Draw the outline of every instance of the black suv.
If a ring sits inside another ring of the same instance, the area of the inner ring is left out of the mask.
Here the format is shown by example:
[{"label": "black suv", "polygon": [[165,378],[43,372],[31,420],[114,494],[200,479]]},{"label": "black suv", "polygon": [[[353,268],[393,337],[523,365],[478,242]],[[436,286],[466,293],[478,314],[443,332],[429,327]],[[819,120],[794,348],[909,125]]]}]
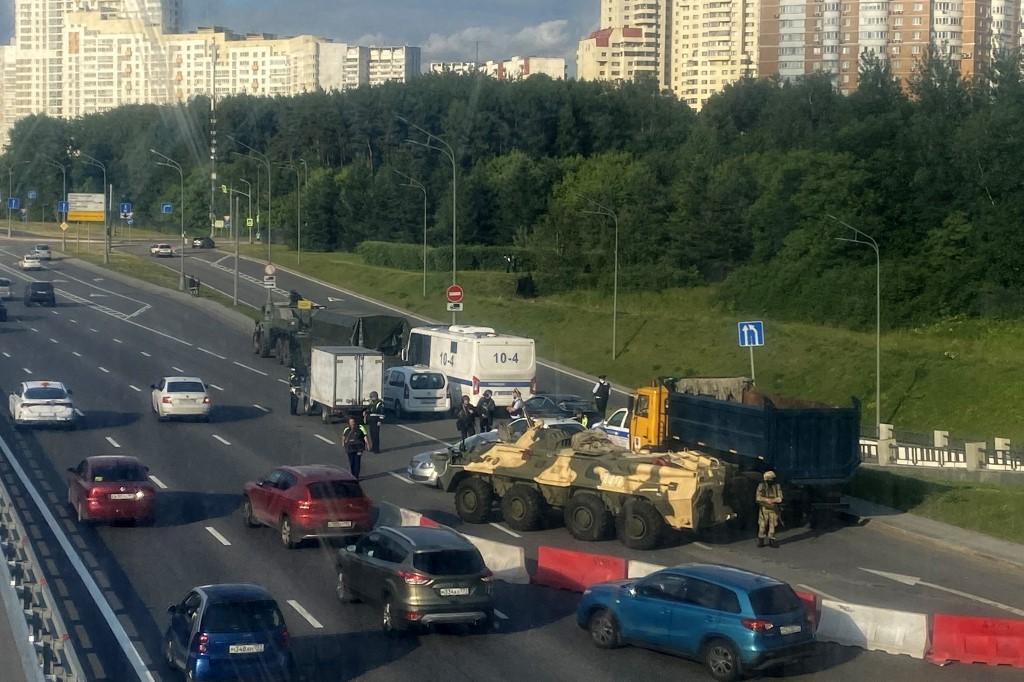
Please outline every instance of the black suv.
[{"label": "black suv", "polygon": [[37,303],[54,307],[55,305],[55,295],[52,283],[48,282],[31,282],[26,285],[24,292],[24,305],[29,306],[33,303]]},{"label": "black suv", "polygon": [[209,237],[195,237],[192,241],[192,248],[215,248],[215,243],[213,239]]},{"label": "black suv", "polygon": [[494,609],[491,575],[476,547],[460,535],[447,528],[413,527],[380,527],[367,534],[355,545],[339,550],[337,561],[337,596],[342,603],[362,599],[380,608],[380,624],[385,632],[402,632],[415,625],[452,624],[470,624],[484,632],[492,626]]}]

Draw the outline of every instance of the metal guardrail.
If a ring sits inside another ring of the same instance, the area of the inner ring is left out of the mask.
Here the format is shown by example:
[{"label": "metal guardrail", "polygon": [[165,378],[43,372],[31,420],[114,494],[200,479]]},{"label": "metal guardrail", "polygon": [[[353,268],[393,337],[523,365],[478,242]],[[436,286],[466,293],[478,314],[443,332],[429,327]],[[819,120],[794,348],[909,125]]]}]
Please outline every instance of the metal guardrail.
[{"label": "metal guardrail", "polygon": [[966,467],[966,455],[965,451],[948,448],[940,448],[924,446],[897,444],[893,449],[896,455],[895,463],[908,462],[915,465],[946,467],[956,467],[961,466]]},{"label": "metal guardrail", "polygon": [[56,601],[40,568],[41,564],[32,546],[30,537],[18,516],[6,486],[0,480],[0,548],[4,556],[7,570],[27,627],[28,640],[34,651],[35,658],[43,679],[49,682],[84,682],[85,677],[60,614],[56,607]]},{"label": "metal guardrail", "polygon": [[878,446],[877,442],[866,442],[862,439],[859,443],[861,462],[878,463]]},{"label": "metal guardrail", "polygon": [[986,468],[1016,471],[1024,471],[1024,452],[1008,450],[990,450],[986,449],[985,464]]}]

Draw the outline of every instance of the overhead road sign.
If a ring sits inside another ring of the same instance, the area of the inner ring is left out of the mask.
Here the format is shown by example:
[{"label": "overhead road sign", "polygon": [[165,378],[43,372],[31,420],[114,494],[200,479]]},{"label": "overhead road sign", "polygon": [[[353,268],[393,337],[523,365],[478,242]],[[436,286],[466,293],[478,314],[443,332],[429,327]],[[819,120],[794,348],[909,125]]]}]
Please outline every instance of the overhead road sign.
[{"label": "overhead road sign", "polygon": [[69,193],[68,198],[69,208],[67,220],[71,222],[105,222],[105,195],[101,193]]}]

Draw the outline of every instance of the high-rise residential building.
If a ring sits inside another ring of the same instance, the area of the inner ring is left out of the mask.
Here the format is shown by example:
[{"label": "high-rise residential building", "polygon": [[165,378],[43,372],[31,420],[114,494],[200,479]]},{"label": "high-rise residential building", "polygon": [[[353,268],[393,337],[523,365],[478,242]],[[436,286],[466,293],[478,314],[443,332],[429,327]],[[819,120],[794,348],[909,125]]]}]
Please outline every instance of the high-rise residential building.
[{"label": "high-rise residential building", "polygon": [[482,73],[500,80],[520,80],[535,75],[542,74],[556,80],[564,80],[566,76],[566,63],[564,58],[542,57],[528,57],[516,56],[506,60],[492,60],[479,64],[475,62],[434,62],[429,65],[429,73],[434,74],[453,73],[463,75],[478,73]]},{"label": "high-rise residential building", "polygon": [[615,82],[630,82],[649,78],[661,82],[659,76],[659,60],[657,51],[649,42],[643,29],[623,26],[599,29],[578,43],[577,56],[577,79],[582,80],[603,80]]},{"label": "high-rise residential building", "polygon": [[675,4],[680,4],[675,0],[601,0],[600,26],[604,28],[623,27],[639,28],[643,33],[644,47],[653,51],[656,63],[655,72],[660,88],[670,88],[670,59],[672,51],[669,45],[671,38],[671,27],[670,14]]},{"label": "high-rise residential building", "polygon": [[482,69],[482,65],[471,61],[463,62],[431,62],[428,67],[428,72],[435,75],[446,74],[450,73],[460,75],[468,75],[476,73]]},{"label": "high-rise residential building", "polygon": [[418,75],[421,70],[421,52],[419,47],[398,46],[396,47],[370,47],[368,57],[368,83],[373,86],[380,85],[390,82],[397,82],[404,83]]}]

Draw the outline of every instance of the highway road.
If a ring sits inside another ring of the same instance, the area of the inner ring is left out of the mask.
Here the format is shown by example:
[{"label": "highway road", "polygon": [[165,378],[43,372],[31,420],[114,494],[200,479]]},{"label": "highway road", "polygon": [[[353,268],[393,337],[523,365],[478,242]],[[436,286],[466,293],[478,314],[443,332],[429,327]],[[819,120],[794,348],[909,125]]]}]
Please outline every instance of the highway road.
[{"label": "highway road", "polygon": [[[292,631],[299,670],[309,680],[461,679],[620,680],[700,674],[697,664],[642,650],[598,651],[573,621],[577,595],[538,587],[501,585],[497,605],[506,617],[492,635],[445,632],[394,640],[380,635],[374,613],[362,605],[339,605],[334,596],[333,549],[313,544],[290,552],[280,547],[272,530],[245,528],[237,511],[242,484],[283,463],[343,462],[337,427],[287,414],[286,369],[252,354],[248,323],[173,292],[131,285],[73,260],[56,261],[36,277],[55,282],[59,305],[53,310],[8,302],[10,322],[0,324],[0,386],[6,395],[21,380],[51,378],[67,382],[83,415],[79,431],[14,431],[4,409],[0,436],[55,520],[55,530],[38,523],[38,538],[74,641],[92,680],[131,680],[135,655],[155,679],[172,679],[161,666],[159,650],[167,606],[195,584],[249,580],[265,585],[281,603]],[[401,473],[411,456],[456,436],[450,420],[419,420],[384,426],[382,455],[364,457],[364,486],[369,496],[416,510],[478,536],[524,546],[529,557],[541,543],[661,562],[715,561],[762,571],[843,600],[911,610],[1006,615],[999,607],[926,587],[906,587],[862,570],[866,568],[908,574],[1013,608],[1024,609],[1020,576],[1002,568],[866,527],[843,527],[822,535],[786,529],[780,550],[756,549],[750,538],[712,537],[646,553],[630,552],[614,541],[596,544],[577,543],[561,527],[528,534],[513,533],[499,524],[461,527],[448,494],[410,483]],[[89,454],[129,453],[144,459],[161,489],[157,521],[153,527],[79,527],[65,501],[64,471]],[[798,679],[861,680],[868,676],[905,680],[1010,678],[1016,671],[971,667],[938,668],[902,657],[825,646],[806,668],[787,671]],[[196,374],[212,385],[216,407],[212,423],[158,423],[149,409],[147,388],[155,379],[170,373]],[[376,312],[372,303],[280,273],[281,289],[296,288],[315,300],[332,297],[353,312]],[[230,275],[211,263],[224,255],[205,251],[186,266],[207,283],[230,292]],[[539,378],[543,390],[586,392],[591,381],[545,369]],[[13,267],[21,250],[0,242],[0,271],[20,283],[24,277]],[[255,305],[266,296],[261,287],[245,278],[241,297]],[[29,495],[9,461],[2,459],[0,477]],[[80,576],[59,547],[63,535],[86,570]],[[262,265],[242,261],[245,273],[256,279]]]}]

